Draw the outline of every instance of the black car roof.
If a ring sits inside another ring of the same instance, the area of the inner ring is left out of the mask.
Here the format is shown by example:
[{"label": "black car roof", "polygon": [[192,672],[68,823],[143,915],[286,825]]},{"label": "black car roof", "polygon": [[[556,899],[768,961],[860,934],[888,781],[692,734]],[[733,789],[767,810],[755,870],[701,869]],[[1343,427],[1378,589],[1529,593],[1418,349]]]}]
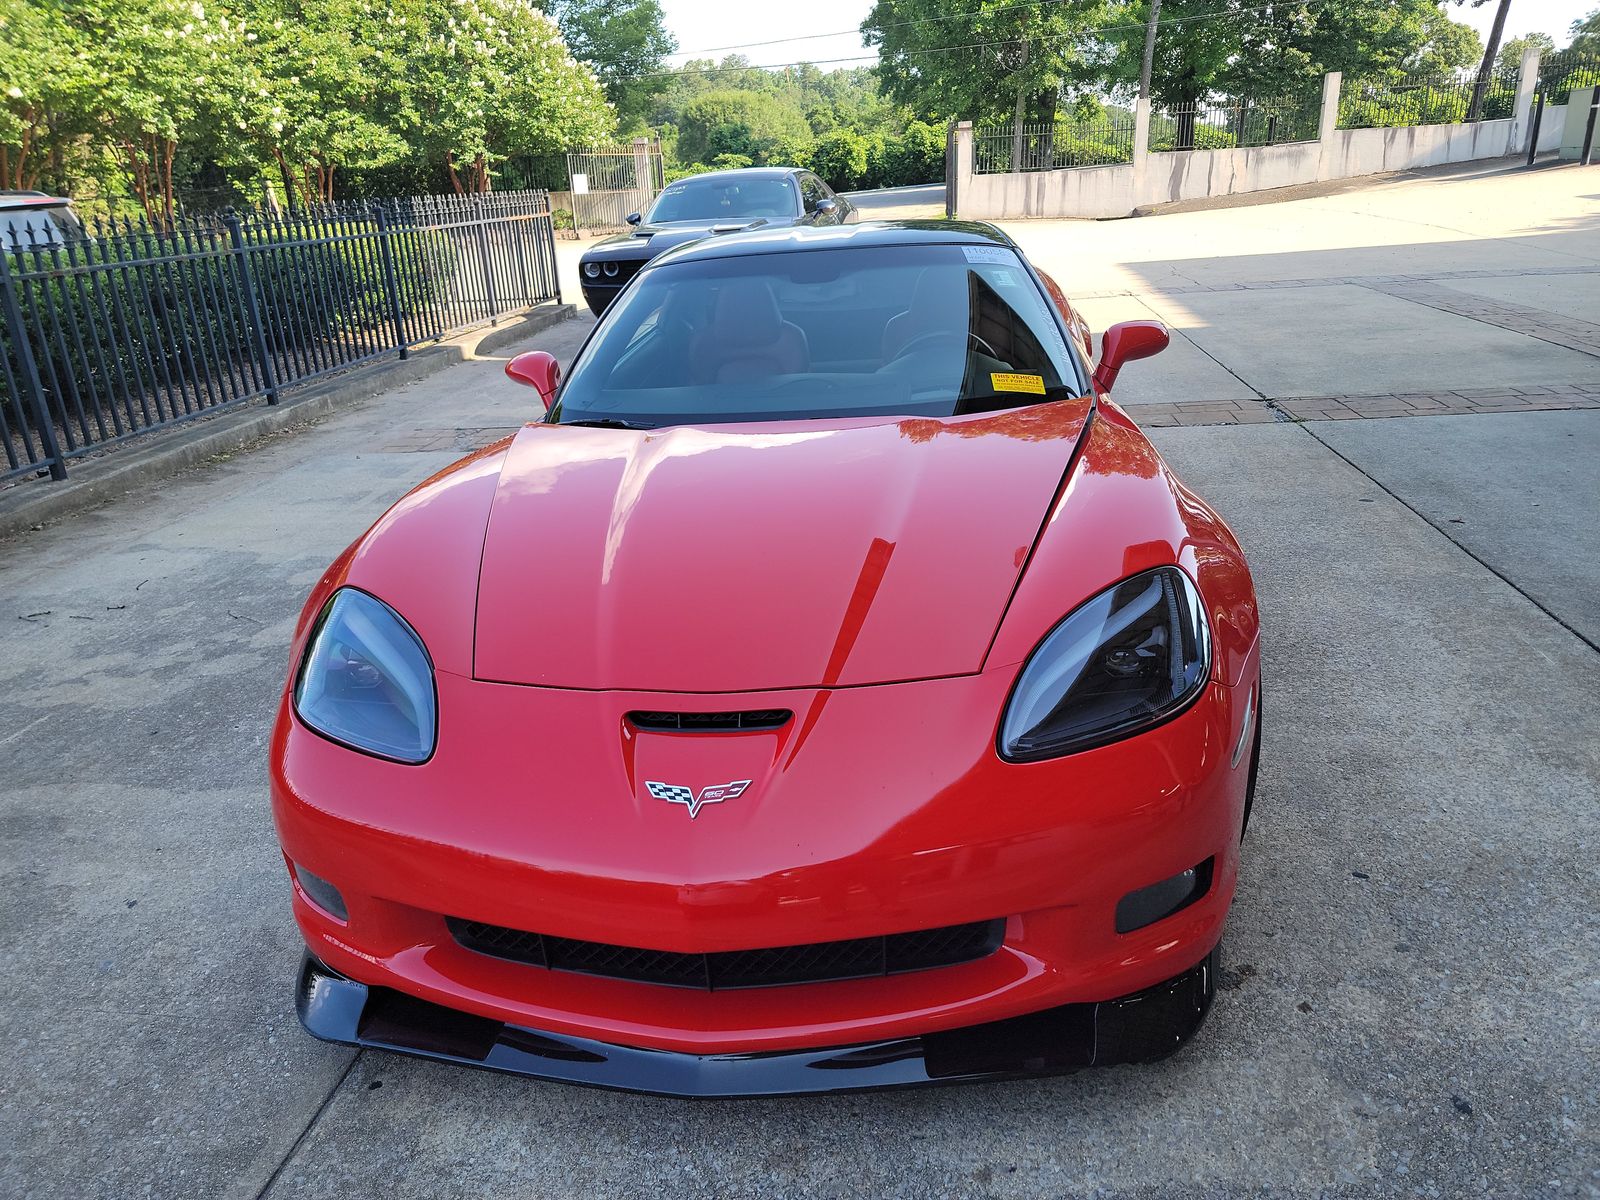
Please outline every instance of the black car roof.
[{"label": "black car roof", "polygon": [[787,166],[767,166],[763,167],[739,168],[703,172],[672,181],[677,184],[693,179],[731,178],[736,177],[761,178],[780,177],[802,173],[802,168]]},{"label": "black car roof", "polygon": [[945,220],[879,220],[850,225],[819,227],[805,226],[762,228],[707,237],[667,251],[649,263],[649,269],[689,261],[832,248],[855,248],[901,245],[991,245],[1015,250],[1015,244],[1004,232],[985,222]]}]

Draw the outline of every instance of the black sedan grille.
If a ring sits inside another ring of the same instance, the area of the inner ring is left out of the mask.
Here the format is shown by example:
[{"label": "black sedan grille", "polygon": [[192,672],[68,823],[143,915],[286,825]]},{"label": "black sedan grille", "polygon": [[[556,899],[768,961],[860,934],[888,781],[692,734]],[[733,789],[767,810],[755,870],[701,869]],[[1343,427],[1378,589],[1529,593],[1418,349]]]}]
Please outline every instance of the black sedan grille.
[{"label": "black sedan grille", "polygon": [[881,976],[959,964],[983,958],[997,950],[1003,941],[1004,919],[998,919],[885,936],[785,947],[696,954],[653,950],[562,938],[447,917],[448,926],[457,943],[475,952],[547,968],[655,984],[714,990],[760,987]]}]

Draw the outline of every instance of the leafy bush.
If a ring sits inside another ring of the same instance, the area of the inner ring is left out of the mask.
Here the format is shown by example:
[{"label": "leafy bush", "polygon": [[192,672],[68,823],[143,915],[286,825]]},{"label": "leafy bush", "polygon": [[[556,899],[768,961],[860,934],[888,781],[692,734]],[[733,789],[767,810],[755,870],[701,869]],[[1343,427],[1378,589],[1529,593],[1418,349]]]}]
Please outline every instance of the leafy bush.
[{"label": "leafy bush", "polygon": [[926,122],[914,121],[908,123],[903,133],[898,136],[890,134],[873,140],[868,148],[866,176],[862,186],[876,188],[909,186],[943,181],[945,172],[946,133],[943,127]]},{"label": "leafy bush", "polygon": [[848,130],[840,129],[829,133],[818,139],[811,160],[811,168],[835,190],[848,191],[860,186],[866,176],[868,167],[868,144],[862,137]]}]

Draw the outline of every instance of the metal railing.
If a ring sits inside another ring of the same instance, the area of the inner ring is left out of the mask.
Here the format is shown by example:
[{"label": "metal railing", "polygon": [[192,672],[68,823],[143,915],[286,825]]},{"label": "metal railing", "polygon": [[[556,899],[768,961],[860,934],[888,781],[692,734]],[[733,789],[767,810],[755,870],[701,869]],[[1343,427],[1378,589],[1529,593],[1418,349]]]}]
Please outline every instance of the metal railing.
[{"label": "metal railing", "polygon": [[1096,120],[1068,119],[1047,123],[1026,123],[978,127],[973,130],[974,172],[980,174],[1028,172],[1132,162],[1136,121],[1133,112],[1112,109]]},{"label": "metal railing", "polygon": [[[1337,127],[1342,129],[1417,126],[1462,123],[1468,122],[1477,73],[1465,72],[1453,76],[1391,80],[1345,79],[1342,84]],[[1498,69],[1491,73],[1476,120],[1513,118],[1520,71]]]},{"label": "metal railing", "polygon": [[1320,135],[1320,95],[1301,98],[1264,101],[1237,99],[1166,106],[1152,112],[1149,137],[1149,150],[1159,152],[1257,147],[1316,141]]},{"label": "metal railing", "polygon": [[1538,95],[1543,96],[1546,104],[1559,105],[1567,103],[1571,90],[1600,86],[1600,53],[1569,50],[1548,53],[1540,58],[1537,86]]},{"label": "metal railing", "polygon": [[387,356],[406,357],[410,347],[559,296],[548,194],[528,191],[477,196],[427,197],[324,206],[290,215],[256,212],[183,217],[168,226],[110,220],[72,231],[38,216],[0,224],[0,483],[41,474],[64,479],[68,462],[129,439],[258,399],[275,404],[284,389]]},{"label": "metal railing", "polygon": [[664,163],[659,139],[638,138],[630,144],[570,151],[566,156],[568,178],[572,193],[574,223],[577,228],[592,231],[623,230],[627,228],[626,217],[633,212],[645,212],[665,183]]}]

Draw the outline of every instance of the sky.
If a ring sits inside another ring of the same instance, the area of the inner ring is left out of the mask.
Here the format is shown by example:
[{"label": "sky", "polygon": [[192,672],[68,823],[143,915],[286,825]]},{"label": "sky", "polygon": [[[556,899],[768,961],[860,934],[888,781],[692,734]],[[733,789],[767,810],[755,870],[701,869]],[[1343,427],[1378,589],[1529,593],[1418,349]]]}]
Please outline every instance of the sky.
[{"label": "sky", "polygon": [[[821,64],[830,59],[855,59],[834,65],[871,65],[876,56],[864,47],[857,28],[872,7],[872,0],[808,0],[803,5],[767,1],[750,4],[729,0],[662,0],[668,29],[676,36],[681,52],[670,61],[676,66],[689,56],[719,58],[728,53],[743,53],[756,65],[808,61]],[[1537,31],[1549,34],[1558,46],[1566,44],[1570,24],[1593,8],[1600,0],[1512,0],[1505,35],[1506,39]],[[1452,16],[1477,28],[1486,37],[1497,4],[1491,0],[1479,7],[1451,4]],[[948,0],[951,11],[973,6],[977,0]]]}]

